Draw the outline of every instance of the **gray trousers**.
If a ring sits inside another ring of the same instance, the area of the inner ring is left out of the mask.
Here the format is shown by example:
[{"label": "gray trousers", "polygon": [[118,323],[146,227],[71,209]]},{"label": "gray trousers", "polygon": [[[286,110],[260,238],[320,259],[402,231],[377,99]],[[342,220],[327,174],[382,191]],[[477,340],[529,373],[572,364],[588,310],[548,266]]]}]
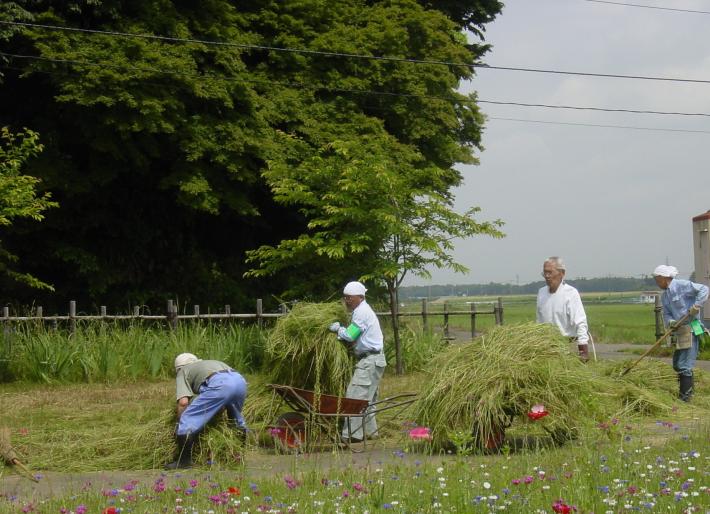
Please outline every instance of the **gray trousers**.
[{"label": "gray trousers", "polygon": [[[369,355],[359,360],[356,366],[345,395],[347,398],[368,400],[371,403],[376,401],[379,384],[383,375],[386,365],[386,361],[383,354],[378,354],[374,355]],[[362,424],[362,418],[358,417],[351,417],[346,419],[343,425],[342,434],[343,438],[350,438],[363,439]],[[377,426],[374,414],[365,416],[365,434],[369,437],[377,431]]]}]

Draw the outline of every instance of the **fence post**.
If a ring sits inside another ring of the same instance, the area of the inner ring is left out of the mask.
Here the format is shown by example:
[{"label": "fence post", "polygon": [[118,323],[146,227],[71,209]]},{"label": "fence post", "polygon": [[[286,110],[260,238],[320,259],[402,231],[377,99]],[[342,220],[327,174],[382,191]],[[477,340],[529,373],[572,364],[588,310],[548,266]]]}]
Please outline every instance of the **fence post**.
[{"label": "fence post", "polygon": [[502,298],[498,297],[497,301],[498,311],[498,324],[503,326],[504,322],[503,311],[503,307]]},{"label": "fence post", "polygon": [[444,309],[444,331],[443,331],[445,339],[449,339],[449,320],[448,305],[448,301],[444,301],[443,307]]},{"label": "fence post", "polygon": [[100,316],[105,318],[107,315],[107,310],[106,306],[102,305],[101,307],[100,305]]},{"label": "fence post", "polygon": [[9,319],[9,307],[5,306],[3,308],[3,335],[4,343],[6,350],[9,356],[10,347],[11,335],[11,327]]},{"label": "fence post", "polygon": [[70,334],[74,334],[76,329],[76,301],[72,300],[69,305],[69,315],[70,321],[69,326]]},{"label": "fence post", "polygon": [[194,305],[194,314],[199,320],[200,313],[200,309],[199,305]]},{"label": "fence post", "polygon": [[134,317],[138,318],[139,316],[140,318],[140,306],[136,305],[135,307],[134,305]]},{"label": "fence post", "polygon": [[169,328],[173,330],[177,328],[177,306],[173,304],[173,300],[167,300],[167,308],[166,319]]},{"label": "fence post", "polygon": [[657,341],[660,338],[664,331],[663,331],[662,308],[660,299],[660,295],[656,295],[654,301],[655,330],[655,337]]},{"label": "fence post", "polygon": [[43,313],[43,308],[42,306],[38,306],[36,310],[36,317],[38,318],[37,325],[39,327],[43,327],[43,319],[42,321]]},{"label": "fence post", "polygon": [[282,315],[286,315],[288,312],[288,308],[286,304],[285,303],[281,303],[280,306],[280,311]]},{"label": "fence post", "polygon": [[470,305],[471,315],[471,335],[472,339],[475,338],[476,330],[476,317],[477,313],[476,310],[477,310],[475,302],[472,301]]},{"label": "fence post", "polygon": [[263,320],[262,316],[263,314],[263,309],[262,298],[261,300],[260,298],[256,300],[256,315],[257,325],[260,329],[262,328]]},{"label": "fence post", "polygon": [[423,327],[424,333],[428,333],[429,324],[428,321],[428,306],[427,299],[423,297],[422,302],[422,313]]}]

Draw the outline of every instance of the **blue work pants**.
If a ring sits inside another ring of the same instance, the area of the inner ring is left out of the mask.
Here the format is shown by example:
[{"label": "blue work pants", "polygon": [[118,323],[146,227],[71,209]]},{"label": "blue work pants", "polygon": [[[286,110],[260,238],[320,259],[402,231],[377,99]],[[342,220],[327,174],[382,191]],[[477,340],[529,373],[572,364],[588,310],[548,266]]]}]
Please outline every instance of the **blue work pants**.
[{"label": "blue work pants", "polygon": [[674,351],[672,360],[673,368],[679,375],[693,376],[693,370],[699,350],[699,343],[697,338],[694,334],[692,337],[692,343],[690,348],[682,349],[677,349]]},{"label": "blue work pants", "polygon": [[227,410],[229,418],[234,420],[238,428],[246,428],[245,420],[242,415],[242,411],[247,391],[247,384],[244,378],[238,373],[234,371],[214,373],[199,389],[199,395],[192,400],[180,417],[177,430],[177,435],[197,434],[222,408]]}]

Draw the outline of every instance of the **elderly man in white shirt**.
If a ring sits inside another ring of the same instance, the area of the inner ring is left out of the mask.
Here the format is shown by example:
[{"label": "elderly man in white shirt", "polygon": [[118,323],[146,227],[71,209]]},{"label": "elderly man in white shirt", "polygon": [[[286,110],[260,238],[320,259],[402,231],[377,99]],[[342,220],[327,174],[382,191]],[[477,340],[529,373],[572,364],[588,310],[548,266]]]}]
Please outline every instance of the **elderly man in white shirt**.
[{"label": "elderly man in white shirt", "polygon": [[562,334],[576,341],[581,360],[587,361],[589,357],[588,350],[589,337],[587,319],[579,292],[573,287],[564,282],[564,277],[566,270],[563,260],[559,257],[550,257],[544,262],[542,275],[547,285],[538,290],[537,301],[537,323],[548,323],[557,326]]},{"label": "elderly man in white shirt", "polygon": [[[354,372],[346,392],[346,398],[369,400],[370,404],[376,400],[379,384],[383,375],[386,364],[383,346],[383,336],[378,318],[365,299],[365,294],[367,290],[361,282],[350,282],[344,287],[343,298],[348,310],[352,312],[350,324],[346,327],[337,322],[330,325],[329,329],[337,335],[338,339],[347,345],[353,352],[357,360]],[[364,437],[370,437],[376,434],[377,426],[374,414],[365,417],[364,435],[361,417],[352,417],[344,424],[342,434],[343,440],[354,442],[362,441]]]}]

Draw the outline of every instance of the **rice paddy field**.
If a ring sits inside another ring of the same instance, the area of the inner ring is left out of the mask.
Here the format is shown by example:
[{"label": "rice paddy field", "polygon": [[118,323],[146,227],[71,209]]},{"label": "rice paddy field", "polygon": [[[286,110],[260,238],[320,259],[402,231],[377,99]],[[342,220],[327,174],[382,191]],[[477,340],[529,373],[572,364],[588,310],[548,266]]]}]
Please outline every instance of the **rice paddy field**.
[{"label": "rice paddy field", "polygon": [[[655,320],[654,305],[635,302],[639,297],[639,293],[584,293],[582,297],[591,332],[596,342],[609,343],[627,343],[652,344],[655,340]],[[431,317],[433,323],[442,324],[443,303],[447,302],[449,311],[470,311],[470,303],[474,301],[479,311],[491,311],[497,298],[491,297],[452,297],[438,299],[428,302],[429,313],[439,313]],[[502,296],[505,323],[518,323],[536,320],[535,295]],[[462,331],[470,331],[470,315],[450,315],[449,320],[449,327]],[[494,325],[494,317],[489,314],[477,316],[477,330],[486,330]],[[411,301],[404,306],[403,311],[421,313],[421,301]]]},{"label": "rice paddy field", "polygon": [[[265,331],[241,325],[185,325],[175,332],[140,326],[82,326],[74,334],[20,327],[5,341],[0,359],[0,423],[30,475],[10,464],[0,467],[0,512],[112,513],[371,512],[512,512],[529,513],[710,512],[710,380],[701,370],[696,375],[696,394],[689,405],[676,399],[677,383],[669,365],[649,358],[621,377],[630,359],[582,364],[555,331],[526,320],[522,301],[518,321],[513,313],[517,307],[506,305],[505,326],[485,329],[474,341],[450,343],[435,330],[423,333],[415,322],[403,331],[404,376],[387,372],[380,387],[380,398],[404,392],[417,392],[417,402],[378,416],[380,436],[354,451],[334,443],[327,428],[313,431],[314,445],[291,448],[273,432],[273,422],[287,407],[265,384],[282,383],[335,394],[348,382],[352,361],[324,327],[334,318],[345,320],[340,304],[306,304]],[[239,441],[220,416],[202,435],[192,469],[164,473],[161,466],[173,458],[174,386],[172,358],[182,350],[223,360],[244,373],[250,385],[245,411],[250,430],[246,442]],[[608,319],[611,326],[631,318],[625,310]],[[634,305],[652,313],[643,330],[653,333],[652,306]],[[390,344],[387,360],[394,363]]]}]

